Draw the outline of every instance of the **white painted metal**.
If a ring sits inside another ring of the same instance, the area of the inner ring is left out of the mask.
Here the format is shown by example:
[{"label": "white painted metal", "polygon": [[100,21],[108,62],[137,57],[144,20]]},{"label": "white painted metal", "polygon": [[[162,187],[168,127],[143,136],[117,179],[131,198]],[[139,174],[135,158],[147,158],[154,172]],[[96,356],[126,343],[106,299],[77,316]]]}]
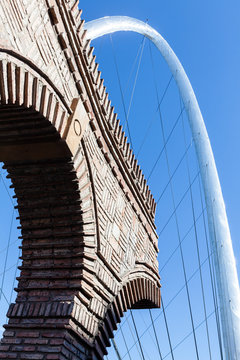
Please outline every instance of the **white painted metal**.
[{"label": "white painted metal", "polygon": [[213,154],[208,136],[201,112],[193,90],[189,80],[179,60],[165,39],[154,29],[147,24],[143,22],[133,18],[122,16],[113,16],[98,19],[85,24],[85,29],[87,29],[87,37],[92,40],[103,35],[119,31],[131,31],[139,33],[150,39],[157,47],[166,61],[170,69],[177,84],[183,100],[188,117],[196,150],[203,184],[207,208],[210,235],[212,250],[214,254],[215,268],[221,312],[221,320],[226,359],[229,360],[240,360],[240,293],[237,273],[230,232],[223,197]]}]

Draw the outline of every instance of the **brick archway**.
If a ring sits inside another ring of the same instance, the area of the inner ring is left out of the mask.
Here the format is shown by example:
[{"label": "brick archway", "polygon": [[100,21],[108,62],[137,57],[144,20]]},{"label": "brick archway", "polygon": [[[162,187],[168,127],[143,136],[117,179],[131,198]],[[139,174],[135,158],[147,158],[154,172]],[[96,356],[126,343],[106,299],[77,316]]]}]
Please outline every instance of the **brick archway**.
[{"label": "brick archway", "polygon": [[[155,231],[154,218],[156,205],[139,166],[115,113],[107,94],[91,48],[85,38],[76,1],[43,1],[35,3],[40,18],[44,13],[45,25],[41,27],[45,37],[51,35],[57,60],[42,51],[47,40],[37,33],[36,43],[29,41],[28,48],[35,50],[29,56],[20,52],[6,32],[6,44],[0,48],[0,161],[4,162],[16,192],[22,232],[22,263],[16,302],[10,306],[8,313],[9,320],[0,347],[0,358],[31,359],[102,359],[108,345],[108,340],[124,312],[129,308],[160,307],[160,288],[157,258],[157,236]],[[71,34],[66,24],[71,27]]]}]

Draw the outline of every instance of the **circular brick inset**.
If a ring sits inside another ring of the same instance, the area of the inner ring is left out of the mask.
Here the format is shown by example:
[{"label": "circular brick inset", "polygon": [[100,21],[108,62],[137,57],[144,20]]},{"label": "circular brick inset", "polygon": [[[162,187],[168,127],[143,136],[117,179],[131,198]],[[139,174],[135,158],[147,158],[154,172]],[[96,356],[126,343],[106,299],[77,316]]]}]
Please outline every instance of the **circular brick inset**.
[{"label": "circular brick inset", "polygon": [[74,131],[77,136],[80,136],[81,134],[81,129],[82,131],[80,121],[78,119],[74,119],[74,125],[73,123],[74,127]]}]

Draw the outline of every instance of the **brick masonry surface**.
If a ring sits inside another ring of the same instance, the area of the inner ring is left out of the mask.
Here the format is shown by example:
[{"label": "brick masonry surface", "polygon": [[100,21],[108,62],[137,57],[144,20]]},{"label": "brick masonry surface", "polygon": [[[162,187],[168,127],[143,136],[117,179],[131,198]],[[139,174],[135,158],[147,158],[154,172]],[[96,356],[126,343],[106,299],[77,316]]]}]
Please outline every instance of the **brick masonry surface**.
[{"label": "brick masonry surface", "polygon": [[9,320],[0,345],[0,359],[76,359],[91,360],[102,359],[118,322],[128,308],[160,307],[160,288],[157,258],[157,238],[154,222],[156,204],[112,106],[87,36],[76,0],[1,0],[0,5],[0,158],[8,172],[16,195],[21,226],[22,256],[16,302],[10,305],[7,316]]}]

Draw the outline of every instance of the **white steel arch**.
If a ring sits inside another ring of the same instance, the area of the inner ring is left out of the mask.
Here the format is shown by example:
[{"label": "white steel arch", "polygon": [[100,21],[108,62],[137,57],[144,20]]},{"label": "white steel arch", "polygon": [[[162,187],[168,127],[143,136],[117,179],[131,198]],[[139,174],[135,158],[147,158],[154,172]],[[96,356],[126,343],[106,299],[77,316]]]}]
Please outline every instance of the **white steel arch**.
[{"label": "white steel arch", "polygon": [[195,95],[189,80],[179,60],[167,42],[157,31],[147,24],[139,20],[124,16],[112,16],[94,20],[85,24],[85,29],[87,29],[87,37],[92,40],[101,36],[119,31],[131,31],[139,33],[150,39],[157,47],[167,63],[177,84],[185,106],[194,141],[201,174],[207,208],[209,228],[212,250],[214,257],[216,275],[221,312],[221,319],[225,351],[227,360],[240,360],[240,292],[235,259],[233,251],[231,237],[222,193],[214,158],[211,146],[201,112]]}]

